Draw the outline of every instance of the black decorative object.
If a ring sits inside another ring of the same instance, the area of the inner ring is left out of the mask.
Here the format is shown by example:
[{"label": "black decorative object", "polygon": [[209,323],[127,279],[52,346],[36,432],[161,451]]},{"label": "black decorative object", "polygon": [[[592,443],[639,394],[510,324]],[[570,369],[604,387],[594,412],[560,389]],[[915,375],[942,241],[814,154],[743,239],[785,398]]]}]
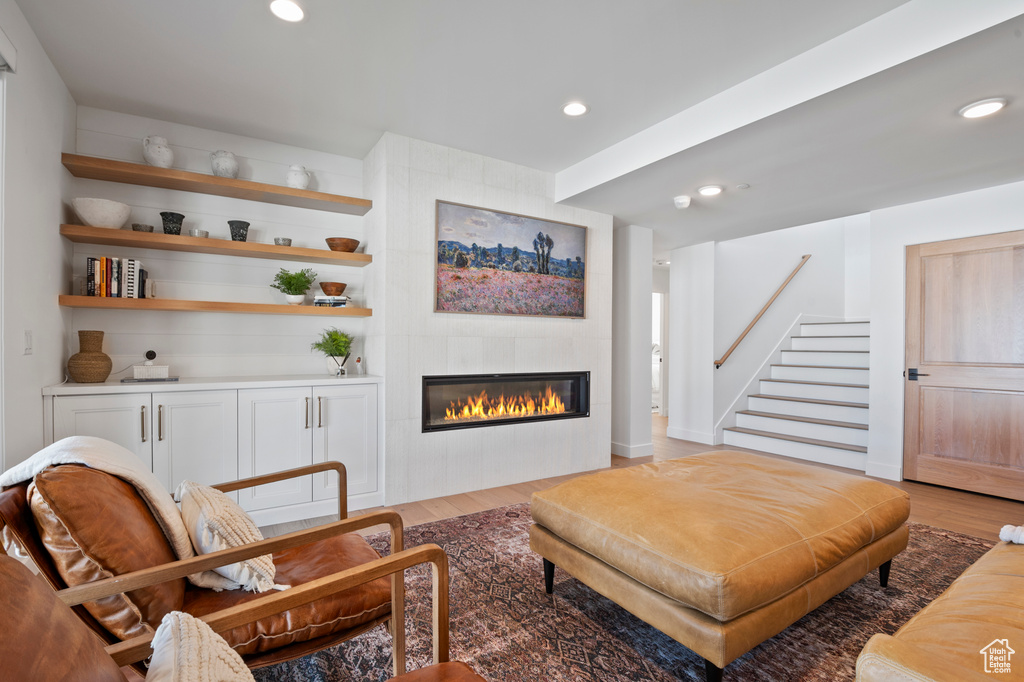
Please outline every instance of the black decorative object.
[{"label": "black decorative object", "polygon": [[163,221],[163,230],[165,234],[180,235],[183,221],[185,216],[183,214],[172,212],[161,212],[160,215]]},{"label": "black decorative object", "polygon": [[247,238],[247,233],[250,223],[245,221],[237,220],[230,220],[228,222],[230,229],[231,239],[234,241],[245,242]]}]

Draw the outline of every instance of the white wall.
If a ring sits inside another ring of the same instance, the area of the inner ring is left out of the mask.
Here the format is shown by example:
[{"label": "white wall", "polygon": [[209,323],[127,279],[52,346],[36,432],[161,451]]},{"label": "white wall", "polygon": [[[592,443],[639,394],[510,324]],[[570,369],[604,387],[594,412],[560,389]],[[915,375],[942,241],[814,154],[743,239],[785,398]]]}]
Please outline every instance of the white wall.
[{"label": "white wall", "polygon": [[870,243],[871,231],[871,215],[866,213],[844,218],[845,256],[845,316],[847,320],[867,320],[870,316],[871,261]]},{"label": "white wall", "polygon": [[1021,208],[1024,204],[1024,183],[1015,183],[877,211],[871,213],[871,346],[869,442],[867,471],[869,475],[898,480],[902,475],[905,339],[905,249],[908,245],[1024,229]]},{"label": "white wall", "polygon": [[[2,314],[2,439],[0,468],[9,467],[28,457],[43,445],[43,429],[41,387],[62,380],[62,364],[66,358],[65,314],[56,304],[57,295],[63,292],[69,279],[68,248],[57,231],[62,218],[62,202],[70,196],[70,180],[60,163],[61,151],[73,151],[75,103],[14,0],[0,0],[0,26],[18,50],[17,72],[3,74],[5,92],[2,209]],[[32,331],[33,354],[24,355],[25,331]]]},{"label": "white wall", "polygon": [[714,416],[716,423],[724,417],[739,396],[745,396],[750,381],[766,361],[768,354],[801,315],[842,320],[844,316],[845,219],[838,219],[717,243],[715,249],[714,324],[714,357],[705,361],[709,364],[722,356],[798,264],[805,253],[812,256],[724,364],[714,372]]},{"label": "white wall", "polygon": [[671,366],[669,372],[669,400],[670,408],[667,432],[668,437],[690,440],[708,444],[714,443],[714,422],[713,401],[715,377],[713,373],[715,298],[715,243],[706,243],[674,250],[671,255],[670,276],[670,292],[672,307],[669,317]]},{"label": "white wall", "polygon": [[612,340],[616,361],[612,367],[612,388],[613,402],[611,436],[612,454],[628,457],[641,457],[653,454],[651,411],[651,336],[652,254],[653,232],[648,228],[630,225],[616,228],[613,234],[613,295]]},{"label": "white wall", "polygon": [[[371,241],[375,260],[369,299],[374,308],[387,311],[381,319],[371,322],[368,356],[384,359],[386,504],[394,504],[608,466],[610,461],[611,371],[612,217],[554,203],[552,174],[387,133],[364,160],[364,183],[374,204]],[[588,226],[586,319],[578,320],[434,313],[435,201],[439,199]],[[591,370],[591,414],[590,418],[430,433],[421,433],[421,377],[428,374],[546,371]]]},{"label": "white wall", "polygon": [[[362,354],[367,327],[366,319],[215,313],[130,311],[75,309],[68,333],[70,352],[78,352],[78,329],[104,330],[104,350],[112,357],[115,372],[140,361],[148,348],[157,351],[159,363],[169,363],[171,374],[195,377],[303,374],[324,374],[324,357],[308,348],[323,328],[335,326],[355,337],[353,356]],[[233,152],[240,162],[240,178],[284,186],[289,164],[302,164],[313,173],[310,189],[362,198],[362,161],[354,159],[235,135],[86,107],[78,108],[77,152],[86,155],[143,163],[141,138],[151,134],[166,137],[175,153],[174,168],[211,174],[210,152],[221,148]],[[133,206],[130,222],[149,223],[162,232],[160,211],[175,211],[186,215],[183,233],[192,228],[208,229],[211,238],[229,239],[228,219],[249,221],[248,242],[272,243],[276,236],[292,237],[292,245],[326,250],[325,237],[342,236],[365,240],[364,218],[223,197],[75,178],[74,195],[113,199]],[[346,293],[357,303],[365,302],[365,282],[375,263],[362,268],[82,244],[74,245],[74,283],[83,276],[87,256],[139,257],[157,285],[157,297],[193,300],[219,300],[284,304],[283,295],[269,286],[280,267],[292,271],[309,267],[319,274],[318,280],[347,282]],[[309,294],[320,293],[317,283]]]}]

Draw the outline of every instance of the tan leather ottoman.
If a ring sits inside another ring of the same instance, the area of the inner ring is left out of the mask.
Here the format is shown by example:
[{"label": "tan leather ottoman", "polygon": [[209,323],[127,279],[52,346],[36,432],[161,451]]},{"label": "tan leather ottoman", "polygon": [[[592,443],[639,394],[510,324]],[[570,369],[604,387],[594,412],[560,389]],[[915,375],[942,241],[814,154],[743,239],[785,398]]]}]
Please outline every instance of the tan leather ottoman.
[{"label": "tan leather ottoman", "polygon": [[908,545],[909,496],[900,489],[875,481],[804,464],[730,451],[719,451],[579,477],[533,495],[530,547],[543,557],[547,592],[552,592],[555,565],[702,656],[709,680],[720,679],[723,667],[763,641],[776,634],[877,567],[884,588],[892,558]]}]

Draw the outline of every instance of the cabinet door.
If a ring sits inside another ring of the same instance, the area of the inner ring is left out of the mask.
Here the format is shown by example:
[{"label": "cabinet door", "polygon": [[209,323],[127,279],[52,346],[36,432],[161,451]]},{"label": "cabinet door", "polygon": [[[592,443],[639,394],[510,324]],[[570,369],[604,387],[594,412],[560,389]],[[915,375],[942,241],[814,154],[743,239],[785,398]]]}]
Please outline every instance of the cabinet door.
[{"label": "cabinet door", "polygon": [[[346,466],[347,480],[347,494],[352,495],[373,492],[378,490],[377,413],[377,386],[373,384],[318,388],[313,388],[315,419],[313,457],[314,463],[329,460],[341,461]],[[337,498],[337,477],[332,472],[314,476],[314,500]]]},{"label": "cabinet door", "polygon": [[56,396],[53,400],[53,436],[55,441],[70,436],[79,435],[100,437],[123,446],[137,455],[148,469],[152,469],[152,460],[150,412],[150,393],[143,394],[75,396]]},{"label": "cabinet door", "polygon": [[[312,440],[313,426],[310,388],[291,388],[246,389],[238,391],[238,477],[243,478],[272,473],[291,468],[310,464],[312,460]],[[247,511],[312,501],[312,485],[309,475],[263,486],[238,491],[239,504]]]},{"label": "cabinet door", "polygon": [[237,421],[237,390],[152,393],[152,406],[154,419],[153,438],[153,471],[169,491],[174,491],[184,478],[205,485],[232,481],[238,478]]}]

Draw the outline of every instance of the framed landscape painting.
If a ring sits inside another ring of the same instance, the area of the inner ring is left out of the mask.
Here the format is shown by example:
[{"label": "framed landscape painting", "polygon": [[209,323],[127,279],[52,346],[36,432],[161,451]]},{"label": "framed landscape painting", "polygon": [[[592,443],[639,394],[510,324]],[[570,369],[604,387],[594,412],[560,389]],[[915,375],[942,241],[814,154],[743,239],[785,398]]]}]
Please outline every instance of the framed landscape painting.
[{"label": "framed landscape painting", "polygon": [[435,312],[445,312],[578,318],[585,318],[585,291],[587,236],[587,227],[437,200],[436,205],[437,238]]}]

